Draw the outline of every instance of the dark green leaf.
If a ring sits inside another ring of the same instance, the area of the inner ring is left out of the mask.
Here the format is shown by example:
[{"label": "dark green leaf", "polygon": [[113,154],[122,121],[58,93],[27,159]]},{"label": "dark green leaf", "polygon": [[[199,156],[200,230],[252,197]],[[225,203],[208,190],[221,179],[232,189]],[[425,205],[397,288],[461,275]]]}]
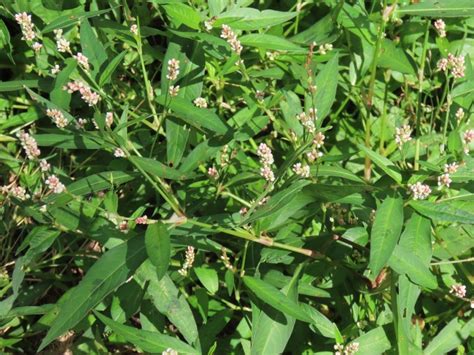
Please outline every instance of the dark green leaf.
[{"label": "dark green leaf", "polygon": [[170,263],[171,247],[169,234],[165,224],[159,222],[148,225],[145,235],[145,243],[148,256],[151,262],[156,268],[157,272],[157,276],[159,280],[165,275]]}]

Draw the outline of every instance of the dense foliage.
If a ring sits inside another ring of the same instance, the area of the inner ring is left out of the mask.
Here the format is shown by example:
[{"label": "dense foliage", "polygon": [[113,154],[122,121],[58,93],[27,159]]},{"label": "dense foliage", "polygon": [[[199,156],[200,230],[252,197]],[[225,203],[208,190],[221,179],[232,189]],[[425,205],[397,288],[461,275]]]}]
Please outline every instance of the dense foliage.
[{"label": "dense foliage", "polygon": [[97,353],[230,354],[437,354],[474,352],[473,333],[474,161],[469,150],[474,149],[473,101],[474,97],[474,1],[344,0],[187,0],[120,1],[116,0],[5,0],[0,2],[0,215],[0,349],[6,352]]}]

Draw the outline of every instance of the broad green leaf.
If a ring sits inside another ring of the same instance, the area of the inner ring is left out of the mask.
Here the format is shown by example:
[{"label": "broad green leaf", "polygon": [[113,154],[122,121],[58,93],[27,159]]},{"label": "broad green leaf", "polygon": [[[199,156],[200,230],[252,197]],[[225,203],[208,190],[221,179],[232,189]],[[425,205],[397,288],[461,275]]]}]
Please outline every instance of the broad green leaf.
[{"label": "broad green leaf", "polygon": [[43,29],[40,33],[45,34],[51,32],[56,29],[64,28],[75,25],[79,22],[84,19],[95,17],[108,12],[112,9],[105,9],[103,10],[93,11],[87,12],[83,12],[72,15],[67,15],[56,18],[45,27]]},{"label": "broad green leaf", "polygon": [[474,214],[468,211],[454,207],[448,202],[441,202],[439,203],[428,201],[413,200],[409,202],[411,207],[415,209],[418,213],[438,222],[455,222],[467,224],[474,224]]},{"label": "broad green leaf", "polygon": [[313,42],[319,43],[326,43],[331,38],[331,34],[335,31],[335,24],[334,18],[332,14],[328,14],[305,30],[297,34],[291,38],[292,41],[298,43],[303,43],[308,45]]},{"label": "broad green leaf", "polygon": [[198,268],[194,268],[194,270],[199,280],[204,286],[211,294],[215,294],[218,290],[219,282],[217,271],[213,269],[202,267],[196,267]]},{"label": "broad green leaf", "polygon": [[376,165],[381,169],[395,181],[400,184],[402,180],[402,176],[399,170],[392,161],[373,151],[361,144],[358,144],[359,149],[363,151],[367,155],[368,155],[375,165]]},{"label": "broad green leaf", "polygon": [[35,140],[36,139],[39,146],[51,146],[59,148],[72,149],[92,149],[90,150],[100,149],[108,146],[112,148],[109,143],[104,142],[101,137],[89,135],[86,136],[75,133],[68,133],[64,132],[63,134],[38,134],[34,135]]},{"label": "broad green leaf", "polygon": [[466,339],[471,336],[474,329],[474,318],[472,318],[466,323],[457,317],[455,317],[434,337],[424,351],[423,354],[428,355],[436,355],[447,354],[458,346]]},{"label": "broad green leaf", "polygon": [[[283,353],[294,328],[295,318],[286,315],[277,310],[271,309],[258,309],[256,305],[253,305],[251,354],[279,354]],[[294,302],[298,302],[298,280],[300,275],[301,267],[298,267],[291,279],[280,292]]]},{"label": "broad green leaf", "polygon": [[70,290],[67,299],[60,304],[56,319],[45,337],[42,341],[38,351],[42,350],[55,339],[78,324],[83,319],[108,295],[116,289],[128,279],[143,262],[146,258],[145,246],[142,238],[135,237],[109,250],[97,261],[92,266],[77,286]]},{"label": "broad green leaf", "polygon": [[3,20],[0,19],[0,49],[4,49],[6,52],[6,54],[12,63],[15,63],[13,58],[12,55],[12,49],[11,38],[8,29]]},{"label": "broad green leaf", "polygon": [[379,67],[380,67],[407,74],[415,74],[416,72],[408,57],[406,53],[402,48],[398,47],[391,41],[385,38],[382,44],[381,53],[377,63]]},{"label": "broad green leaf", "polygon": [[397,245],[394,249],[388,262],[389,266],[399,274],[407,275],[411,281],[425,288],[431,289],[435,289],[437,285],[436,277],[431,272],[428,266],[426,266],[422,260],[412,251],[408,248]]},{"label": "broad green leaf", "polygon": [[21,285],[25,276],[25,272],[23,269],[23,265],[24,265],[22,256],[15,261],[15,265],[12,276],[11,286],[12,290],[12,294],[8,297],[0,302],[0,317],[5,317],[9,313],[12,308],[15,301],[19,295]]},{"label": "broad green leaf", "polygon": [[172,3],[174,4],[165,5],[163,6],[168,16],[173,23],[178,27],[183,24],[191,28],[196,30],[200,28],[201,16],[198,12],[188,5],[181,3]]},{"label": "broad green leaf", "polygon": [[160,281],[158,279],[154,266],[149,262],[145,262],[136,274],[143,284],[148,283],[147,293],[158,311],[167,317],[171,323],[173,323],[188,343],[194,343],[198,337],[198,329],[191,309],[184,295],[180,295],[178,290],[169,276],[165,275]]},{"label": "broad green leaf", "polygon": [[157,102],[170,108],[173,114],[178,118],[190,125],[201,130],[207,130],[222,135],[226,134],[230,128],[219,116],[209,109],[198,108],[186,100],[179,97],[167,98],[166,100],[165,96],[160,96],[156,98]]},{"label": "broad green leaf", "polygon": [[81,21],[80,32],[80,36],[82,51],[85,56],[89,58],[89,62],[93,67],[92,73],[94,76],[100,72],[102,64],[107,60],[107,54],[104,47],[94,32],[87,19],[85,19]]},{"label": "broad green leaf", "polygon": [[199,354],[199,352],[177,338],[155,332],[147,331],[121,324],[105,316],[98,312],[94,312],[97,318],[111,329],[118,335],[122,337],[129,342],[140,348],[142,350],[151,353],[163,352],[168,349],[171,348],[181,354]]},{"label": "broad green leaf", "polygon": [[325,337],[330,338],[334,338],[339,331],[335,323],[331,322],[328,318],[316,309],[306,304],[301,304],[302,308],[308,313],[312,320],[312,323],[319,333]]},{"label": "broad green leaf", "polygon": [[305,186],[310,184],[310,182],[306,180],[300,180],[273,195],[267,203],[245,219],[241,223],[248,223],[276,213],[279,209],[285,208],[288,203],[295,198],[295,194],[299,192]]},{"label": "broad green leaf", "polygon": [[374,355],[383,354],[391,348],[391,344],[384,331],[382,327],[378,327],[370,331],[355,339],[352,343],[359,343],[359,348],[358,353],[363,354],[367,354]]},{"label": "broad green leaf", "polygon": [[260,299],[282,313],[293,317],[304,322],[311,323],[312,319],[308,315],[298,303],[289,299],[276,288],[262,280],[249,276],[244,276],[243,280],[245,285]]},{"label": "broad green leaf", "polygon": [[371,271],[371,279],[375,279],[379,273],[386,264],[390,257],[396,245],[402,229],[403,223],[403,200],[399,197],[386,197],[376,212],[375,219],[372,229],[370,239],[370,256],[369,267]]},{"label": "broad green leaf", "polygon": [[332,106],[335,100],[337,90],[339,71],[338,65],[339,61],[337,53],[323,68],[318,74],[315,79],[315,84],[318,88],[315,97],[315,105],[317,109],[318,124],[321,124],[324,118],[330,114]]},{"label": "broad green leaf", "polygon": [[424,1],[399,8],[397,12],[400,16],[405,15],[431,17],[439,18],[450,17],[463,17],[474,16],[474,3],[470,0],[424,0]]},{"label": "broad green leaf", "polygon": [[152,264],[156,267],[157,275],[159,280],[165,275],[170,263],[171,251],[170,237],[166,226],[160,222],[148,225],[145,235],[145,245],[148,256]]},{"label": "broad green leaf", "polygon": [[404,247],[410,250],[421,260],[424,265],[428,266],[431,259],[432,254],[431,231],[431,223],[428,219],[414,212],[406,224],[406,226],[400,238],[399,245]]},{"label": "broad green leaf", "polygon": [[88,176],[67,185],[67,191],[72,194],[77,195],[83,195],[111,188],[112,186],[116,186],[133,180],[136,178],[137,174],[120,171],[106,171]]},{"label": "broad green leaf", "polygon": [[331,178],[336,177],[360,183],[364,183],[363,179],[346,169],[336,165],[331,165],[325,164],[320,166],[311,166],[311,175],[318,177],[327,177]]},{"label": "broad green leaf", "polygon": [[305,52],[306,50],[286,39],[282,37],[266,34],[260,33],[262,34],[251,34],[245,35],[239,38],[239,39],[244,47],[254,47],[262,49],[273,50],[277,50],[293,52]]},{"label": "broad green leaf", "polygon": [[14,80],[16,81],[12,81],[0,82],[0,92],[4,92],[21,90],[27,88],[37,88],[39,84],[39,80]]},{"label": "broad green leaf", "polygon": [[188,174],[184,174],[175,169],[171,168],[156,160],[149,158],[140,157],[136,156],[132,156],[128,158],[132,163],[136,165],[148,173],[158,177],[167,179],[176,180],[185,180],[193,177]]},{"label": "broad green leaf", "polygon": [[219,15],[218,19],[213,26],[220,26],[223,24],[228,24],[232,29],[247,30],[247,31],[258,30],[267,27],[275,26],[290,20],[297,16],[297,12],[287,12],[271,10],[266,10],[260,11],[253,8],[235,8]]},{"label": "broad green leaf", "polygon": [[101,87],[109,82],[112,77],[113,74],[120,64],[127,53],[126,51],[123,51],[116,56],[109,62],[105,68],[101,73],[99,77],[99,86]]},{"label": "broad green leaf", "polygon": [[189,136],[190,130],[184,126],[179,124],[173,120],[167,118],[166,123],[167,147],[167,158],[168,164],[174,167],[178,166],[187,147],[187,143]]}]

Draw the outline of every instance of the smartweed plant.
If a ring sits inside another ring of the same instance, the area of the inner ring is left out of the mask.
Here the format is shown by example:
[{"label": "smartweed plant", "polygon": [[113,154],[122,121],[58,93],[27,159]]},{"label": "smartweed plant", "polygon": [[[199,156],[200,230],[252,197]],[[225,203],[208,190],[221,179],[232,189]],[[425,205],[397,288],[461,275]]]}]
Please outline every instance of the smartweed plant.
[{"label": "smartweed plant", "polygon": [[472,122],[474,91],[474,2],[470,0],[281,0],[161,0],[145,1],[91,0],[4,0],[0,2],[0,243],[0,348],[4,353],[101,354],[109,353],[208,354],[470,354],[474,352],[473,282],[474,212],[474,126]]}]

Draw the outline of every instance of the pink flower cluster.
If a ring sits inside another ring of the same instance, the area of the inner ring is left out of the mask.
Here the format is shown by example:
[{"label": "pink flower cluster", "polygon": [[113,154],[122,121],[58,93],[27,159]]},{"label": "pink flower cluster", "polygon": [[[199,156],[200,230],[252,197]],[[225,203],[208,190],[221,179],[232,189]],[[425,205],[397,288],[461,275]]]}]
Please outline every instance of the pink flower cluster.
[{"label": "pink flower cluster", "polygon": [[447,58],[443,58],[438,61],[437,66],[438,71],[446,71],[451,68],[451,73],[454,78],[463,78],[465,75],[465,56],[461,55],[457,57],[450,53],[449,53]]},{"label": "pink flower cluster", "polygon": [[271,150],[265,143],[261,143],[259,146],[257,153],[260,159],[260,163],[263,165],[260,170],[260,173],[262,177],[266,180],[270,182],[274,182],[275,178],[274,174],[271,168],[271,164],[273,164],[274,160],[273,155]]},{"label": "pink flower cluster", "polygon": [[67,83],[68,84],[62,88],[70,93],[73,93],[77,91],[81,94],[81,98],[90,106],[96,105],[100,99],[100,95],[96,93],[92,91],[92,90],[88,85],[81,81],[76,80],[76,81],[71,82]]},{"label": "pink flower cluster", "polygon": [[233,51],[238,55],[240,55],[243,48],[239,40],[238,40],[236,35],[229,26],[224,24],[222,27],[221,33],[220,37],[227,40],[227,41],[230,45]]},{"label": "pink flower cluster", "polygon": [[29,15],[25,12],[21,13],[16,13],[15,18],[16,22],[20,25],[22,32],[22,38],[23,40],[32,41],[36,36],[36,34],[34,30],[34,25],[32,22],[31,15]]},{"label": "pink flower cluster", "polygon": [[47,116],[49,116],[58,128],[63,128],[67,126],[68,124],[68,122],[61,111],[57,109],[47,109],[46,112]]},{"label": "pink flower cluster", "polygon": [[63,192],[67,188],[65,188],[64,184],[61,183],[59,179],[56,175],[50,175],[45,181],[45,183],[51,191],[58,194]]},{"label": "pink flower cluster", "polygon": [[36,140],[28,133],[22,130],[21,130],[17,133],[17,137],[18,137],[23,148],[28,158],[28,159],[32,160],[36,158],[40,155],[40,150],[38,147]]},{"label": "pink flower cluster", "polygon": [[417,182],[417,183],[413,185],[409,185],[414,200],[421,200],[425,199],[431,194],[431,190],[429,186],[420,182]]}]

